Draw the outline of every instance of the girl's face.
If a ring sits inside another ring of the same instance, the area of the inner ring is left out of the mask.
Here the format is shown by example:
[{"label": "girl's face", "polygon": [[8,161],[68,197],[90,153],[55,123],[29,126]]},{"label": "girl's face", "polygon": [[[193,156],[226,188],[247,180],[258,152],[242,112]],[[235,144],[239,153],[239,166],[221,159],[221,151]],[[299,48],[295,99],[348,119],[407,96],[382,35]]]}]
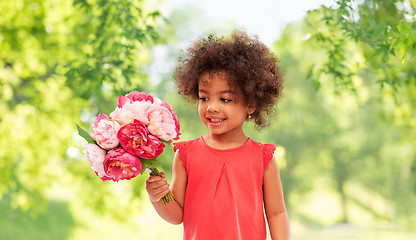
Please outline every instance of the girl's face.
[{"label": "girl's face", "polygon": [[199,80],[199,98],[198,111],[202,121],[210,130],[212,134],[229,134],[231,133],[242,134],[242,126],[248,114],[253,112],[251,108],[248,107],[240,93],[230,87],[226,78],[226,74],[222,72],[216,73],[206,73],[202,74]]}]

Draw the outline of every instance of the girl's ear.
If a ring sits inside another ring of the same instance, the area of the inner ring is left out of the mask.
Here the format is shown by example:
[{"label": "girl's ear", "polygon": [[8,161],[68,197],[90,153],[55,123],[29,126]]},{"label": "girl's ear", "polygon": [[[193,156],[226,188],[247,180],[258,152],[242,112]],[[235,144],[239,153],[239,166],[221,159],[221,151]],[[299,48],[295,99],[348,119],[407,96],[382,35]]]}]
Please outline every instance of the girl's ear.
[{"label": "girl's ear", "polygon": [[247,117],[245,118],[250,120],[251,118],[251,114],[253,114],[255,110],[255,108],[250,106],[248,106],[247,109]]},{"label": "girl's ear", "polygon": [[249,105],[247,108],[247,112],[249,116],[250,115],[253,113],[255,113],[253,112],[257,109],[253,106]]}]

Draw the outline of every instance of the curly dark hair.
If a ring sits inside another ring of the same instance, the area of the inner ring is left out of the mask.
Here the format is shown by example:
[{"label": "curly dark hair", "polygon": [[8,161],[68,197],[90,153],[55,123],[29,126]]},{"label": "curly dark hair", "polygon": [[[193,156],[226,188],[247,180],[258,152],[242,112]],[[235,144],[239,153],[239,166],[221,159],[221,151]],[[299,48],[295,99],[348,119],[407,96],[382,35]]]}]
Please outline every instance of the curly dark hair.
[{"label": "curly dark hair", "polygon": [[278,60],[265,44],[260,41],[256,35],[251,37],[244,31],[234,31],[229,37],[218,37],[213,34],[195,41],[187,51],[186,53],[178,58],[178,65],[175,70],[173,77],[178,87],[178,93],[192,99],[198,99],[198,88],[200,76],[205,73],[225,72],[230,86],[236,87],[241,90],[242,95],[247,104],[255,108],[254,112],[251,116],[259,130],[269,124],[268,117],[274,110],[278,100],[282,93],[283,83],[282,76],[277,66]]}]

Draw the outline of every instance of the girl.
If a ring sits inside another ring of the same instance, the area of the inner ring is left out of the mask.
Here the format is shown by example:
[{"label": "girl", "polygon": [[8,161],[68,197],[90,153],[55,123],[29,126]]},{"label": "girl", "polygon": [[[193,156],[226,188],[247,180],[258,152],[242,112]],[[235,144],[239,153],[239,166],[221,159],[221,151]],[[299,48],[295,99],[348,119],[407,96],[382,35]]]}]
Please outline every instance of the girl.
[{"label": "girl", "polygon": [[169,190],[169,185],[164,177],[150,176],[146,182],[146,189],[153,206],[161,217],[172,224],[184,223],[184,239],[209,240],[225,239],[229,240],[244,239],[252,240],[266,239],[267,235],[264,216],[265,211],[272,239],[289,239],[289,222],[285,207],[278,167],[273,155],[276,146],[272,144],[261,144],[246,136],[242,128],[244,121],[254,121],[258,128],[266,126],[266,118],[272,110],[281,94],[282,86],[282,79],[276,66],[277,60],[267,47],[256,38],[252,38],[244,32],[234,32],[230,38],[221,38],[211,35],[194,43],[188,50],[188,54],[180,59],[174,77],[180,94],[199,101],[198,110],[200,118],[210,131],[195,140],[176,142],[174,149],[176,153],[173,162],[171,191],[173,192],[175,201],[164,206],[161,199]]}]

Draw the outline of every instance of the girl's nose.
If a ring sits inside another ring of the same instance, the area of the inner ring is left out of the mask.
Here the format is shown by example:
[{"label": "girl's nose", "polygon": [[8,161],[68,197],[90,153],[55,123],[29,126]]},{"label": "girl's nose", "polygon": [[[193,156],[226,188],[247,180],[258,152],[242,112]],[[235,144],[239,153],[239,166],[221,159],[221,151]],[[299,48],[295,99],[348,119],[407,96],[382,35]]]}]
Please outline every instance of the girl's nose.
[{"label": "girl's nose", "polygon": [[212,103],[208,104],[207,109],[208,112],[218,112],[218,105],[214,102],[210,102]]}]

